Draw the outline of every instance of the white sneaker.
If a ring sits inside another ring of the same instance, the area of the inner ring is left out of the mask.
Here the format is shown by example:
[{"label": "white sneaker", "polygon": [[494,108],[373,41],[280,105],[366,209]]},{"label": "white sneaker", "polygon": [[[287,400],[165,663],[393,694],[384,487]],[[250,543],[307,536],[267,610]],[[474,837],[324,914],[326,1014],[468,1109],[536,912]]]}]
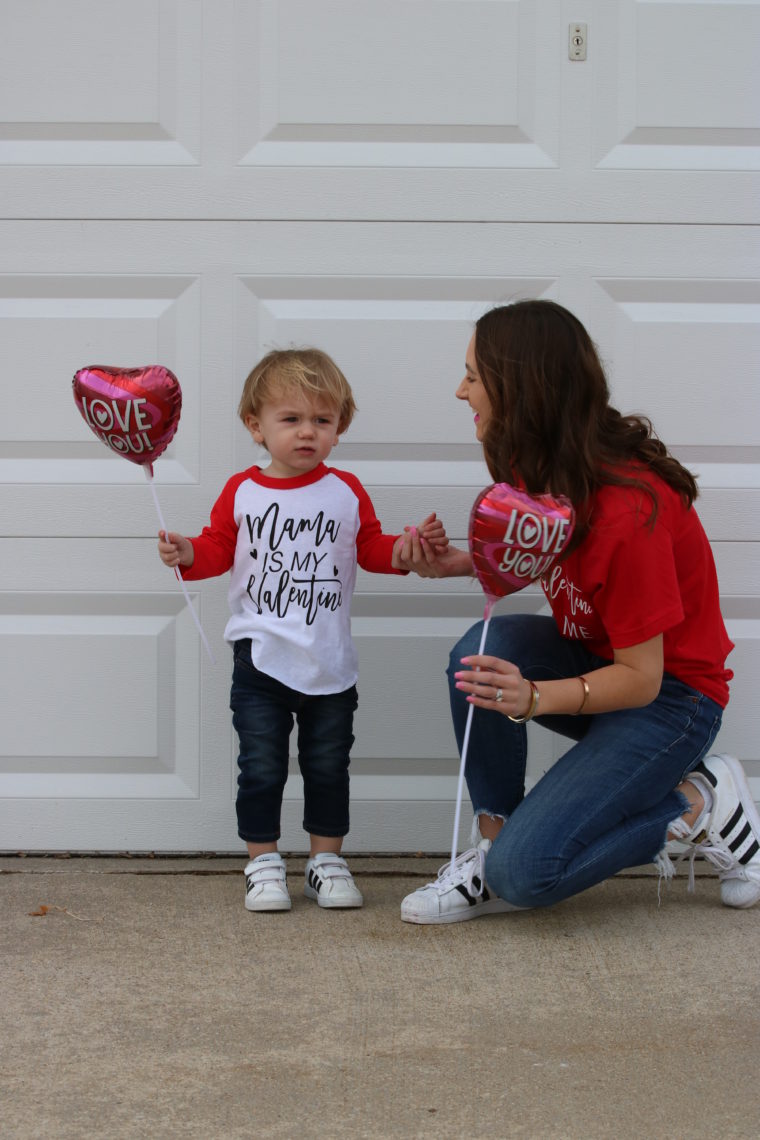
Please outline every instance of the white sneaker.
[{"label": "white sneaker", "polygon": [[699,787],[707,785],[713,798],[713,806],[708,819],[685,839],[693,847],[689,857],[693,865],[694,855],[701,854],[718,869],[721,886],[721,898],[724,905],[740,908],[748,908],[760,900],[760,820],[741,764],[729,755],[708,756],[685,778]]},{"label": "white sneaker", "polygon": [[309,859],[306,865],[304,891],[305,896],[318,902],[319,906],[325,908],[355,908],[363,906],[363,898],[354,881],[345,859],[339,855],[326,852]]},{"label": "white sneaker", "polygon": [[290,910],[291,902],[286,881],[286,864],[278,852],[262,854],[249,862],[244,869],[246,881],[246,889],[245,908],[250,911],[281,911]]},{"label": "white sneaker", "polygon": [[477,845],[457,857],[453,864],[449,862],[440,868],[437,879],[405,897],[401,904],[401,921],[421,924],[438,924],[466,921],[481,915],[521,909],[490,893],[486,884],[484,871],[486,854],[492,845],[489,839],[481,839]]}]

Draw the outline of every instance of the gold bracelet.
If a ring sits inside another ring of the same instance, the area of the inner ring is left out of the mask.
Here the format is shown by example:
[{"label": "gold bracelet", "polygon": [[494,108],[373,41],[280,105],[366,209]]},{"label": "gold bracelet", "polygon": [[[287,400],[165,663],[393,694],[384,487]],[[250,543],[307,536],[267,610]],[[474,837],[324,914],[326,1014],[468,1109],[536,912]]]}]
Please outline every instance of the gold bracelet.
[{"label": "gold bracelet", "polygon": [[583,689],[583,696],[579,707],[573,715],[575,716],[580,715],[585,706],[590,694],[589,685],[586,677],[581,675],[577,679],[581,682]]},{"label": "gold bracelet", "polygon": [[526,678],[531,688],[531,702],[528,710],[526,714],[522,716],[512,716],[508,714],[508,719],[514,723],[518,724],[522,724],[533,718],[537,708],[540,694],[536,684],[531,680]]}]

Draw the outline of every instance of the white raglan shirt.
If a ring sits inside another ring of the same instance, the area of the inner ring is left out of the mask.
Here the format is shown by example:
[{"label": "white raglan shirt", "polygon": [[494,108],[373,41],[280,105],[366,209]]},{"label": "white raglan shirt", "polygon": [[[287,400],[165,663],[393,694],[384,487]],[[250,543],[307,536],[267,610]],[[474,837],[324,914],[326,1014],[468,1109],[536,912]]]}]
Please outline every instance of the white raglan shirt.
[{"label": "white raglan shirt", "polygon": [[355,584],[357,563],[369,571],[392,573],[391,556],[396,536],[384,535],[367,492],[355,476],[321,464],[307,475],[286,479],[270,478],[255,466],[230,478],[212,509],[209,525],[192,542],[195,556],[193,566],[182,571],[184,580],[197,580],[231,571],[228,596],[230,616],[223,636],[229,642],[250,638],[252,661],[256,668],[299,692],[312,695],[344,691],[357,681],[357,655],[350,633],[350,607]]}]

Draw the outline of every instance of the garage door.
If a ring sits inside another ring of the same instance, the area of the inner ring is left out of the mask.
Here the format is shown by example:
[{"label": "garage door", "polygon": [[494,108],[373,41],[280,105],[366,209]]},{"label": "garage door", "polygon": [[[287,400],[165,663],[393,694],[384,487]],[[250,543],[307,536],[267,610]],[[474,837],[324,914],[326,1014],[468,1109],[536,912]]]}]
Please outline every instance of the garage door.
[{"label": "garage door", "polygon": [[[492,303],[529,295],[558,299],[589,325],[607,364],[617,405],[650,414],[664,439],[699,476],[703,517],[717,558],[737,680],[718,746],[742,756],[760,799],[760,735],[752,682],[760,666],[760,423],[757,205],[759,4],[422,0],[418,2],[133,0],[129,6],[4,0],[0,68],[0,155],[1,481],[0,588],[0,849],[7,850],[239,851],[234,821],[235,749],[228,710],[229,652],[224,642],[226,582],[192,583],[192,595],[216,660],[207,657],[177,583],[155,556],[156,512],[141,469],[108,452],[85,427],[71,399],[71,376],[82,365],[164,363],[181,379],[184,406],[177,436],[156,467],[156,489],[169,527],[196,534],[227,476],[258,458],[234,414],[243,379],[256,359],[275,344],[314,343],[333,354],[352,382],[360,410],[334,461],[363,478],[388,531],[439,510],[454,538],[464,540],[470,503],[488,479],[465,411],[453,398],[473,320]],[[353,769],[351,851],[448,850],[457,766],[443,673],[449,645],[483,611],[479,590],[469,581],[428,583],[361,574],[353,611],[361,674]],[[300,783],[294,774],[286,792],[283,847],[302,851]],[[531,779],[556,759],[558,742],[531,725]],[[501,610],[542,608],[538,592],[500,602]]]}]

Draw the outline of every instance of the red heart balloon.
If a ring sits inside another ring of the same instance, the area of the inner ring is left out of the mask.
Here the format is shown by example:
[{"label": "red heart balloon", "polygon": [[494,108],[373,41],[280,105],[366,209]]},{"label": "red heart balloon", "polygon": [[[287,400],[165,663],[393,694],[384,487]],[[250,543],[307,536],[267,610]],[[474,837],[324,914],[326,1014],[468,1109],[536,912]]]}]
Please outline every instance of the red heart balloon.
[{"label": "red heart balloon", "polygon": [[469,543],[475,572],[486,595],[492,601],[522,589],[547,573],[568,545],[574,528],[575,516],[574,508],[567,498],[548,495],[532,496],[505,483],[491,484],[479,494],[471,510],[469,526]]},{"label": "red heart balloon", "polygon": [[176,432],[180,415],[182,398],[179,380],[169,369],[159,365],[150,365],[145,367],[127,369],[105,366],[90,366],[77,371],[72,381],[74,400],[86,423],[104,444],[130,461],[147,467],[152,477],[152,464],[164,451]]}]

